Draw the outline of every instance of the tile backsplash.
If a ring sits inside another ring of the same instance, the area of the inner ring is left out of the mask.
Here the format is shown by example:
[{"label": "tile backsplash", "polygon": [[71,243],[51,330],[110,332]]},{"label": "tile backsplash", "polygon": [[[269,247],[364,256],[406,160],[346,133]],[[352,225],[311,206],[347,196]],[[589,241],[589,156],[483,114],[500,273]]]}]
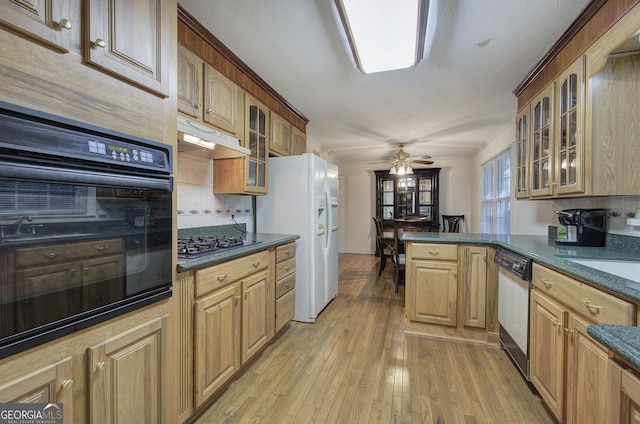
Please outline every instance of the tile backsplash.
[{"label": "tile backsplash", "polygon": [[[553,205],[553,211],[566,209],[581,208],[587,209],[596,208],[602,208],[607,210],[607,232],[610,233],[628,236],[640,237],[640,227],[627,225],[627,219],[635,214],[635,211],[640,208],[640,196],[614,196],[612,197],[596,197],[576,199],[555,199]],[[554,213],[550,220],[550,225],[557,225],[558,221],[557,217]]]},{"label": "tile backsplash", "polygon": [[179,152],[176,175],[178,195],[177,202],[177,209],[178,229],[215,226],[233,224],[232,215],[237,223],[244,224],[249,232],[253,232],[253,219],[252,196],[230,195],[213,195],[213,160]]}]

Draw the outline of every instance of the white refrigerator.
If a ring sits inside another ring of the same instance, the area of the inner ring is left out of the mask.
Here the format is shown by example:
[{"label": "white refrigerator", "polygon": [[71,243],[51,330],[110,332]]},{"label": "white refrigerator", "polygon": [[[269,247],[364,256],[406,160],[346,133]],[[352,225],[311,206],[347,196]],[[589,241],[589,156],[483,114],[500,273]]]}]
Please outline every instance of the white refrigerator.
[{"label": "white refrigerator", "polygon": [[296,264],[295,311],[294,320],[304,322],[314,322],[319,314],[338,293],[338,167],[315,155],[307,153],[302,155],[269,158],[268,179],[268,194],[256,198],[256,233],[298,234],[301,238],[296,241]]}]

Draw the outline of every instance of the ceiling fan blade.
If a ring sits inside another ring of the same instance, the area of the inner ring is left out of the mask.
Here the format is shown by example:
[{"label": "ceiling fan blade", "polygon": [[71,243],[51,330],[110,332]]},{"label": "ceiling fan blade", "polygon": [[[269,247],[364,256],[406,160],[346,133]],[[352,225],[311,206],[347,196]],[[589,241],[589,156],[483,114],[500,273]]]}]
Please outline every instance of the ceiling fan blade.
[{"label": "ceiling fan blade", "polygon": [[370,164],[389,164],[392,162],[389,160],[385,160],[385,161],[369,162],[367,163]]},{"label": "ceiling fan blade", "polygon": [[420,164],[430,165],[434,163],[433,161],[423,160],[416,160],[414,159],[410,162]]},{"label": "ceiling fan blade", "polygon": [[425,155],[419,155],[421,156],[417,156],[413,157],[412,155],[412,159],[431,159],[432,157],[433,156]]}]

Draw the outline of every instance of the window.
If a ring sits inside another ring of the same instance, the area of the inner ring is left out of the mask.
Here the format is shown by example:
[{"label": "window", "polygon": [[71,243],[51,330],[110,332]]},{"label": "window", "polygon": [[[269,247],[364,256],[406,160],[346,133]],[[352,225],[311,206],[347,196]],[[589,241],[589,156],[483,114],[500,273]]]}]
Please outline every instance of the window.
[{"label": "window", "polygon": [[511,191],[510,178],[510,173],[511,151],[509,149],[486,163],[482,167],[482,194],[481,217],[481,233],[498,234],[510,234],[510,195]]},{"label": "window", "polygon": [[68,184],[61,184],[19,181],[8,181],[2,180],[0,184],[0,215],[20,214],[57,213],[55,214],[87,213],[87,187]]}]

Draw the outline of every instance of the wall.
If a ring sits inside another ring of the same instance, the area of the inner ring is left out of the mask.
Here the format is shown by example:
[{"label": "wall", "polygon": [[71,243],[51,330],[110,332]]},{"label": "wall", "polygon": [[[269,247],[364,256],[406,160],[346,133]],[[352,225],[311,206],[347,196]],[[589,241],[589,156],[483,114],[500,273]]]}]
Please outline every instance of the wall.
[{"label": "wall", "polygon": [[237,223],[246,223],[248,232],[253,232],[253,215],[252,196],[230,195],[213,195],[213,160],[183,153],[179,153],[177,163],[177,183],[178,187],[177,212],[177,228],[181,229],[199,227],[233,224],[232,213]]}]

